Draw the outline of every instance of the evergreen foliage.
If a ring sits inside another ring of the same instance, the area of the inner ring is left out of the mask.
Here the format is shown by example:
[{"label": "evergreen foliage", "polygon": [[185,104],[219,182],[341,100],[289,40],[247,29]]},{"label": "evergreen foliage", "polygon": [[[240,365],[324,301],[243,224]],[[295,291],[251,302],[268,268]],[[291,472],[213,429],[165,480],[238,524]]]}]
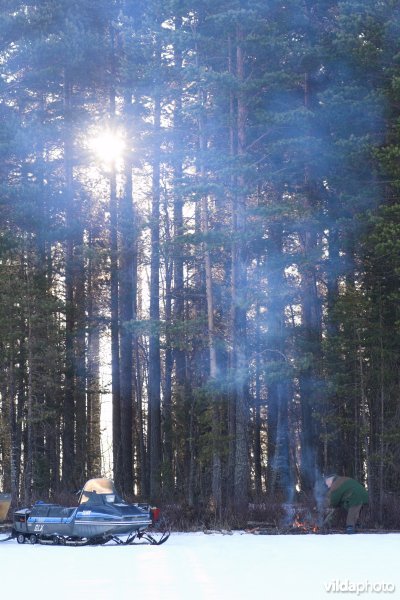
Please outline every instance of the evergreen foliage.
[{"label": "evergreen foliage", "polygon": [[[50,0],[25,3],[16,0],[1,3],[0,114],[0,486],[27,501],[39,495],[77,488],[85,477],[112,471],[123,494],[188,504],[189,509],[221,520],[228,515],[244,518],[250,500],[309,498],[321,473],[329,465],[368,484],[373,518],[383,523],[389,495],[399,492],[399,420],[398,413],[400,230],[400,117],[399,8],[394,0],[298,0],[259,2],[215,0],[85,1]],[[124,139],[120,157],[100,158],[90,145],[102,131]]]}]

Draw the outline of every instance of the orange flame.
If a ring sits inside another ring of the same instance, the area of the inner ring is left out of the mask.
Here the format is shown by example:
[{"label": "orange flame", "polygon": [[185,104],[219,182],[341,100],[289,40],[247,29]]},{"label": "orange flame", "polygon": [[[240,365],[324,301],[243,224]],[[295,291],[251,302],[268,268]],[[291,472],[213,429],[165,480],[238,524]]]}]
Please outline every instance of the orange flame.
[{"label": "orange flame", "polygon": [[292,524],[292,527],[296,528],[300,528],[304,530],[305,531],[310,531],[314,533],[318,531],[318,527],[314,524],[315,525],[309,525],[304,522],[301,521],[299,515],[296,515]]}]

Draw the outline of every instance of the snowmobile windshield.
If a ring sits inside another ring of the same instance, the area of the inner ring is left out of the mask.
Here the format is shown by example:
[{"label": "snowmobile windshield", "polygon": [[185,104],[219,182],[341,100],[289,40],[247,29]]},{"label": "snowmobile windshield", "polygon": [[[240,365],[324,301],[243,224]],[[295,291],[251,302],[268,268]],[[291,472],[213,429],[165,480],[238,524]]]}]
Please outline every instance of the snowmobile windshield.
[{"label": "snowmobile windshield", "polygon": [[113,482],[108,479],[101,478],[97,479],[92,479],[87,482],[84,487],[82,491],[80,499],[79,504],[87,503],[89,500],[93,502],[93,499],[98,495],[102,495],[105,499],[106,502],[113,503],[119,500],[119,498],[115,490]]}]

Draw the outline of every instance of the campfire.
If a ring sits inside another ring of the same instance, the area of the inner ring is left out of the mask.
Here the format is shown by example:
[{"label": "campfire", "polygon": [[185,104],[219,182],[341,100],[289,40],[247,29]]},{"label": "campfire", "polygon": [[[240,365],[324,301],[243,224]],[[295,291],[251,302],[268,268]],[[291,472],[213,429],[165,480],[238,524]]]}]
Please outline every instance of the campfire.
[{"label": "campfire", "polygon": [[314,523],[306,522],[305,517],[301,518],[297,513],[290,528],[288,528],[292,530],[291,533],[314,533],[318,532],[318,526]]},{"label": "campfire", "polygon": [[285,507],[286,518],[282,529],[284,533],[296,534],[317,533],[320,529],[318,525],[319,522],[318,515],[314,514],[306,507],[292,504],[286,504]]},{"label": "campfire", "polygon": [[302,534],[317,534],[325,532],[323,527],[321,527],[322,520],[321,515],[315,514],[308,508],[300,505],[290,504],[288,503],[284,505],[284,513],[281,517],[280,522],[257,522],[253,521],[248,523],[249,528],[244,531],[258,535],[279,535]]}]

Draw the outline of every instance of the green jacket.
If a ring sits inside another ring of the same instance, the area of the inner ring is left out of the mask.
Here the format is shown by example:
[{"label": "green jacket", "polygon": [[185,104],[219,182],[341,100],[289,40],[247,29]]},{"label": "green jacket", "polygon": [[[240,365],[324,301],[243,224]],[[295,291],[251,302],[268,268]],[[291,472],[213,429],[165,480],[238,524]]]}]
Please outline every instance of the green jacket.
[{"label": "green jacket", "polygon": [[348,477],[336,477],[333,482],[328,494],[331,507],[342,507],[347,509],[353,506],[368,504],[368,493],[364,487],[355,480]]}]

